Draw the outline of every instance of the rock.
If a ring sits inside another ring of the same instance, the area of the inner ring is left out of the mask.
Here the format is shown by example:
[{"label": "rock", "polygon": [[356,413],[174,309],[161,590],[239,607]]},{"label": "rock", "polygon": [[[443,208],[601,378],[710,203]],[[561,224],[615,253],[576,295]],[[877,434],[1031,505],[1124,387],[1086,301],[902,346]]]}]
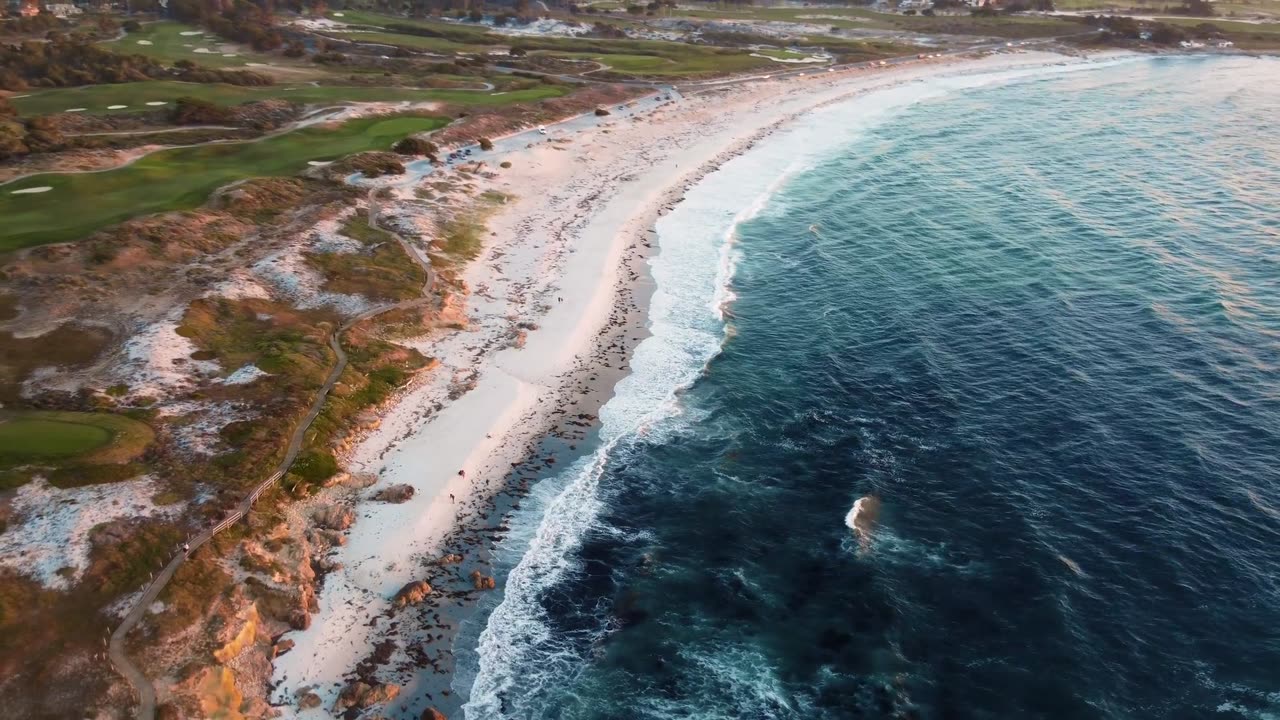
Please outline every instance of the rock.
[{"label": "rock", "polygon": [[394,597],[393,603],[396,608],[402,608],[408,605],[421,603],[432,592],[432,588],[426,581],[418,580],[406,584]]},{"label": "rock", "polygon": [[346,483],[350,480],[351,476],[349,473],[343,472],[339,472],[330,477],[322,483],[323,487],[327,488]]},{"label": "rock", "polygon": [[322,702],[320,697],[313,692],[306,692],[299,698],[298,703],[299,709],[304,710],[317,708],[321,706]]},{"label": "rock", "polygon": [[445,714],[433,707],[428,707],[421,715],[420,720],[449,720]]},{"label": "rock", "polygon": [[407,484],[397,484],[379,490],[373,495],[373,499],[377,501],[399,504],[407,501],[414,496],[415,490],[413,487]]},{"label": "rock", "polygon": [[446,554],[437,561],[439,565],[460,564],[463,560],[463,556],[459,554]]},{"label": "rock", "polygon": [[320,527],[332,530],[347,530],[354,520],[354,513],[349,509],[341,506],[331,505],[317,510],[313,515],[313,521]]},{"label": "rock", "polygon": [[483,576],[479,570],[475,570],[470,575],[475,589],[480,590],[491,590],[496,588],[496,580],[491,576]]},{"label": "rock", "polygon": [[343,688],[334,706],[335,712],[344,712],[350,708],[366,709],[376,704],[387,702],[398,696],[400,689],[399,685],[378,683],[371,685],[361,681],[354,681]]},{"label": "rock", "polygon": [[278,657],[292,649],[295,645],[294,641],[290,639],[283,639],[276,643],[273,649],[273,657]]}]

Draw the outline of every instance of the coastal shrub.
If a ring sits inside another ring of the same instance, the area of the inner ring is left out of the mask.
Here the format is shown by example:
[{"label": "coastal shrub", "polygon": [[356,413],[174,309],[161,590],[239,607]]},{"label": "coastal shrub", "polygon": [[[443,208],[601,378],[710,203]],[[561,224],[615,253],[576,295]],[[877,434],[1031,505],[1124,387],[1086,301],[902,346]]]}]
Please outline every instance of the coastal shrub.
[{"label": "coastal shrub", "polygon": [[594,111],[595,116],[607,116],[611,114],[610,111],[603,108],[597,107]]},{"label": "coastal shrub", "polygon": [[504,161],[500,163],[500,167],[504,169],[507,169],[512,167],[512,163],[509,161]]},{"label": "coastal shrub", "polygon": [[419,155],[430,156],[439,154],[439,149],[436,144],[426,139],[414,137],[406,137],[395,144],[392,148],[394,152],[404,155]]},{"label": "coastal shrub", "polygon": [[483,137],[478,139],[478,143],[481,150],[487,151],[492,150],[494,146],[492,141],[489,138]]},{"label": "coastal shrub", "polygon": [[298,476],[309,483],[320,483],[336,474],[338,470],[337,460],[332,454],[322,450],[308,450],[299,455],[290,469],[289,472]]}]

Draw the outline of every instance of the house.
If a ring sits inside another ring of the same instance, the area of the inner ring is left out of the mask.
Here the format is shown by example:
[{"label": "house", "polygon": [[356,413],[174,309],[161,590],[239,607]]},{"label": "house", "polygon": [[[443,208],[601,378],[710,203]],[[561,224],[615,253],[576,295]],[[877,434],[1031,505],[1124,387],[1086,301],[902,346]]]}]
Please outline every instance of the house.
[{"label": "house", "polygon": [[50,13],[59,18],[65,18],[83,13],[81,8],[73,4],[67,3],[48,4],[46,8]]}]

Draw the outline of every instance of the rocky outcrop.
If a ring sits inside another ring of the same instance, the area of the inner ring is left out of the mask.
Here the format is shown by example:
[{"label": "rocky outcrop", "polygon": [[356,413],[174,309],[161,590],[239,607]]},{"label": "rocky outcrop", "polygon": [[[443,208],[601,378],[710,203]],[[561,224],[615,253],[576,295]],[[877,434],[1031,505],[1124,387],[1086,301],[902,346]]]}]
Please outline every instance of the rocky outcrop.
[{"label": "rocky outcrop", "polygon": [[436,564],[443,565],[458,564],[462,562],[464,558],[459,554],[447,554],[440,557]]},{"label": "rocky outcrop", "polygon": [[322,507],[315,512],[312,517],[316,525],[322,528],[340,531],[348,529],[354,521],[354,514],[349,508],[333,505]]},{"label": "rocky outcrop", "polygon": [[379,490],[373,495],[373,499],[377,501],[397,504],[406,502],[414,496],[415,490],[413,486],[406,484],[397,484]]},{"label": "rocky outcrop", "polygon": [[302,710],[312,709],[320,707],[322,703],[321,699],[316,693],[308,691],[302,694],[298,700],[298,707]]},{"label": "rocky outcrop", "polygon": [[433,707],[429,707],[421,713],[420,720],[449,720],[445,714]]},{"label": "rocky outcrop", "polygon": [[426,597],[432,593],[432,587],[425,581],[419,580],[408,583],[394,596],[393,603],[394,607],[399,609],[409,605],[417,604],[423,601]]},{"label": "rocky outcrop", "polygon": [[334,712],[342,713],[351,708],[364,709],[371,707],[376,704],[388,702],[398,696],[400,689],[398,685],[387,683],[375,683],[371,685],[361,681],[354,681],[343,688],[334,706]]},{"label": "rocky outcrop", "polygon": [[472,580],[474,588],[478,590],[492,590],[496,588],[496,581],[494,577],[490,576],[484,576],[479,570],[475,570],[469,575]]}]

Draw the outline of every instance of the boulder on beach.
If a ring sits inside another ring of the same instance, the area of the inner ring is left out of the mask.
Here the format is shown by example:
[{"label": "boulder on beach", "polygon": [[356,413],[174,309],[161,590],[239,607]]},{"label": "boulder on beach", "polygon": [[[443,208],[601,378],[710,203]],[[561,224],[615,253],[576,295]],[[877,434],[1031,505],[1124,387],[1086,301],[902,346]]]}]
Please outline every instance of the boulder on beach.
[{"label": "boulder on beach", "polygon": [[322,702],[321,698],[315,692],[307,691],[298,698],[298,703],[299,709],[304,710],[317,708],[321,706]]},{"label": "boulder on beach", "polygon": [[350,509],[335,505],[319,508],[312,516],[316,525],[322,528],[333,530],[345,530],[350,527],[354,519],[354,514]]},{"label": "boulder on beach", "polygon": [[463,561],[463,555],[450,553],[442,556],[436,563],[440,565],[458,564]]},{"label": "boulder on beach", "polygon": [[417,604],[423,601],[432,591],[432,587],[425,581],[419,580],[408,583],[398,591],[394,597],[393,602],[394,606],[398,609],[408,605]]},{"label": "boulder on beach", "polygon": [[479,570],[475,570],[469,575],[472,580],[474,588],[478,590],[492,590],[496,588],[496,581],[494,577],[490,576],[484,576]]},{"label": "boulder on beach", "polygon": [[400,690],[400,686],[389,683],[375,683],[371,685],[361,681],[354,681],[343,688],[334,706],[334,711],[340,713],[344,712],[350,708],[365,709],[377,704],[387,702],[397,697]]},{"label": "boulder on beach", "polygon": [[413,486],[406,484],[397,484],[379,490],[373,495],[373,499],[377,501],[397,504],[406,502],[414,496],[415,490]]},{"label": "boulder on beach", "polygon": [[434,707],[429,707],[420,715],[420,720],[448,720],[446,715]]}]

